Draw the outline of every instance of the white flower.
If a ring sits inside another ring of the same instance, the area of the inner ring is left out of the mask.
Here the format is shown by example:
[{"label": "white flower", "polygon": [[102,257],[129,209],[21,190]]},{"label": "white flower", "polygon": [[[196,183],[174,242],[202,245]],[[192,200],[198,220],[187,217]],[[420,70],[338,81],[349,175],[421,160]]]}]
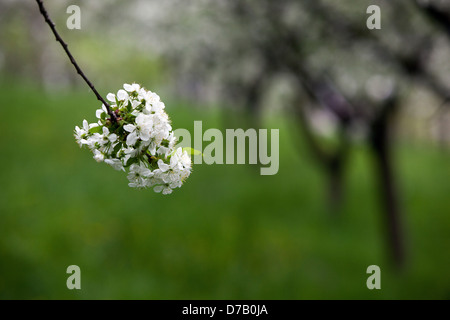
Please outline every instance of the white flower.
[{"label": "white flower", "polygon": [[105,159],[104,162],[108,164],[116,170],[120,170],[125,171],[124,167],[123,166],[122,161],[118,159]]},{"label": "white flower", "polygon": [[172,189],[167,185],[157,185],[159,186],[155,186],[154,189],[155,192],[158,193],[162,191],[162,194],[166,195],[172,193]]},{"label": "white flower", "polygon": [[151,136],[157,144],[161,144],[163,140],[167,140],[169,138],[172,128],[169,122],[163,118],[158,115],[155,115],[152,117],[153,121],[153,129],[151,133]]},{"label": "white flower", "polygon": [[152,106],[152,111],[156,113],[162,113],[165,107],[164,103],[160,101],[159,102],[153,103]]},{"label": "white flower", "polygon": [[121,89],[117,92],[117,99],[120,101],[126,101],[129,97],[128,93],[125,90]]},{"label": "white flower", "polygon": [[109,129],[107,127],[103,127],[102,129],[103,133],[103,139],[106,143],[109,142],[115,142],[117,139],[117,135],[113,133],[110,134]]},{"label": "white flower", "polygon": [[156,141],[150,140],[150,142],[148,146],[148,150],[152,156],[155,156],[156,154],[156,148],[159,146],[154,142]]},{"label": "white flower", "polygon": [[150,169],[149,169],[143,165],[140,165],[134,164],[130,166],[130,171],[128,175],[128,180],[130,181],[129,186],[132,187],[138,187],[136,188],[145,187],[146,185],[146,179],[152,176],[153,176],[153,174]]},{"label": "white flower", "polygon": [[87,139],[90,133],[89,132],[90,129],[99,125],[95,124],[97,123],[90,124],[86,121],[88,120],[83,120],[83,127],[81,128],[80,129],[77,125],[75,128],[75,138],[78,144],[82,147],[82,145],[87,145],[88,143]]},{"label": "white flower", "polygon": [[170,166],[169,165],[165,163],[160,159],[157,163],[158,163],[158,166],[162,173],[163,172],[167,172],[165,171],[169,170]]},{"label": "white flower", "polygon": [[135,109],[141,104],[141,102],[137,100],[133,100],[132,103],[132,108]]},{"label": "white flower", "polygon": [[106,108],[105,105],[102,104],[102,108],[101,109],[97,109],[96,112],[96,117],[99,119],[101,119],[101,115],[104,113],[108,114],[106,113],[108,113]]},{"label": "white flower", "polygon": [[129,148],[123,148],[117,153],[117,157],[118,157],[123,159],[123,163],[126,165],[129,159],[136,156],[138,150],[135,149],[131,147],[127,147]]},{"label": "white flower", "polygon": [[111,102],[116,102],[115,95],[112,93],[108,93],[107,96],[107,100],[109,100]]},{"label": "white flower", "polygon": [[94,158],[97,162],[101,162],[104,161],[104,157],[105,157],[104,153],[103,153],[100,151],[96,149],[92,152],[94,152]]},{"label": "white flower", "polygon": [[150,117],[143,114],[139,114],[136,118],[136,124],[128,124],[123,127],[125,131],[129,132],[129,134],[126,141],[128,146],[133,146],[139,138],[144,141],[148,141],[150,138],[150,133],[152,125],[152,121]]},{"label": "white flower", "polygon": [[131,84],[124,84],[123,86],[126,91],[131,92],[139,91],[140,87],[138,84],[134,83],[133,84],[129,85]]},{"label": "white flower", "polygon": [[138,91],[138,95],[137,99],[141,101],[146,99],[148,94],[148,90],[147,92],[144,88],[140,88]]},{"label": "white flower", "polygon": [[[182,165],[183,169],[187,169],[190,170],[192,165],[192,162],[190,157],[186,150],[185,152],[184,150],[179,158],[179,163]],[[178,151],[179,150],[183,151],[182,150],[181,148],[178,148],[177,153]]]},{"label": "white flower", "polygon": [[98,133],[94,133],[88,140],[88,145],[92,148],[100,148],[110,143],[114,143],[117,139],[117,135],[113,133],[111,135],[108,128],[104,126],[102,129],[103,134]]},{"label": "white flower", "polygon": [[[181,187],[186,178],[190,175],[192,163],[189,154],[178,147],[175,151],[176,138],[173,133],[169,118],[165,110],[165,106],[157,94],[140,87],[140,84],[123,84],[123,89],[118,90],[117,94],[109,93],[106,98],[111,102],[111,111],[116,113],[121,122],[113,123],[104,119],[108,109],[104,105],[96,111],[97,123],[88,123],[85,119],[81,128],[76,126],[74,132],[76,142],[81,146],[87,146],[91,151],[95,160],[99,162],[104,162],[117,170],[121,170],[128,173],[129,186],[136,188],[153,188],[155,192],[160,192],[165,195],[172,193],[173,189]],[[99,126],[95,131],[90,129]]]}]

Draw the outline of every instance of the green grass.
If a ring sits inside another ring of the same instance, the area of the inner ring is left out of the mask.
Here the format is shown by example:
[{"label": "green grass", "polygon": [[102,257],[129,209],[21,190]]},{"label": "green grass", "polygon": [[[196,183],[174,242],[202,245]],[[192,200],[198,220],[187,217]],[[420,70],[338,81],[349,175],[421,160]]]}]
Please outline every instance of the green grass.
[{"label": "green grass", "polygon": [[[308,153],[295,145],[295,135],[284,120],[270,124],[280,128],[280,170],[276,176],[259,176],[257,168],[240,165],[195,165],[193,173],[184,186],[167,197],[149,190],[135,190],[128,187],[125,175],[93,160],[90,153],[76,145],[71,130],[85,118],[93,121],[98,103],[90,93],[45,93],[31,87],[3,83],[0,90],[1,98],[0,213],[0,299],[357,299],[450,299],[450,196],[450,179],[449,156],[430,147],[401,147],[397,152],[409,252],[407,268],[401,273],[395,272],[388,262],[383,233],[384,227],[377,199],[371,160],[364,148],[356,148],[351,158],[347,180],[347,200],[340,218],[331,217],[325,209],[323,176],[311,162]],[[204,129],[222,124],[219,114],[174,103],[166,106],[175,127],[192,128],[193,120],[203,120]],[[366,288],[366,268],[373,263],[381,266],[382,289],[371,291]],[[66,268],[73,263],[81,267],[81,290],[66,289]]]}]

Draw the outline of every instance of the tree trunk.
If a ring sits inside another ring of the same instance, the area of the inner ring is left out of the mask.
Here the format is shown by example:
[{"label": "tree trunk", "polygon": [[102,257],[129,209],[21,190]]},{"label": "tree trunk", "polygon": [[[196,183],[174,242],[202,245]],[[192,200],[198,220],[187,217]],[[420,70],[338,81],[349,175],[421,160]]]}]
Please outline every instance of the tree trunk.
[{"label": "tree trunk", "polygon": [[391,112],[390,108],[386,107],[372,125],[371,139],[371,143],[378,180],[378,186],[380,194],[381,205],[384,212],[384,218],[386,227],[387,239],[387,243],[392,260],[397,268],[401,268],[405,261],[405,250],[403,232],[403,228],[401,220],[401,211],[396,179],[391,154],[391,147],[389,131],[389,116]]},{"label": "tree trunk", "polygon": [[398,192],[394,176],[392,162],[386,150],[380,149],[374,149],[374,154],[379,180],[379,186],[382,205],[385,217],[385,222],[387,227],[388,243],[393,261],[397,267],[402,267],[405,258],[403,233],[401,219],[401,212],[398,197]]},{"label": "tree trunk", "polygon": [[325,171],[327,172],[328,186],[328,201],[329,211],[335,216],[340,213],[342,206],[344,191],[344,164],[341,158],[335,158],[334,160],[330,161],[328,165],[325,166]]},{"label": "tree trunk", "polygon": [[299,127],[301,130],[305,139],[306,144],[310,151],[312,156],[322,172],[324,173],[327,185],[326,193],[325,195],[329,212],[333,215],[337,215],[341,209],[344,196],[344,176],[345,166],[348,154],[349,146],[348,138],[344,124],[341,123],[339,138],[339,145],[333,150],[325,150],[320,144],[314,134],[301,101],[299,101],[294,104],[296,107],[294,111],[299,123]]}]

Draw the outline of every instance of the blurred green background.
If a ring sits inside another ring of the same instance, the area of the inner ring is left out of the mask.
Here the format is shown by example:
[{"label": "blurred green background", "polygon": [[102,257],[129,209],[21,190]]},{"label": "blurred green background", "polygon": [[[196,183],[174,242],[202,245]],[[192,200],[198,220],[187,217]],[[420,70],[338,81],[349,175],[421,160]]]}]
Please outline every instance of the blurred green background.
[{"label": "blurred green background", "polygon": [[[102,5],[78,1],[82,14],[82,28],[76,31],[65,28],[67,2],[44,1],[58,28],[83,69],[104,96],[134,81],[160,94],[174,127],[192,130],[194,120],[203,120],[203,130],[257,126],[280,129],[280,170],[275,176],[259,176],[259,165],[194,165],[192,174],[183,187],[166,196],[147,190],[135,190],[128,187],[126,175],[94,161],[89,151],[78,148],[72,130],[84,120],[94,121],[99,103],[74,71],[39,14],[33,1],[5,1],[0,6],[0,51],[1,141],[0,166],[0,299],[450,299],[450,182],[448,122],[448,108],[441,111],[442,91],[448,90],[448,67],[449,49],[445,32],[425,19],[423,25],[433,25],[423,33],[437,43],[423,74],[403,73],[381,59],[377,71],[394,79],[401,100],[389,139],[395,173],[403,243],[402,264],[392,258],[384,205],[380,197],[379,175],[367,133],[349,134],[351,147],[345,159],[344,192],[338,210],[329,210],[327,171],[314,158],[292,105],[288,90],[278,83],[264,86],[261,92],[275,92],[257,103],[250,93],[259,74],[277,80],[270,66],[261,73],[243,68],[255,53],[256,44],[240,34],[238,21],[230,25],[229,34],[213,43],[208,35],[200,35],[198,30],[209,30],[197,16],[209,17],[212,13],[242,19],[241,11],[249,15],[242,22],[260,21],[251,15],[264,5],[245,0],[237,12],[215,7],[207,1],[195,6],[176,2],[112,1]],[[342,39],[331,45],[320,36],[326,23],[319,19],[306,38],[305,54],[328,66],[327,74],[352,102],[370,100],[357,89],[345,91],[347,83],[363,83],[366,75],[355,60],[365,53],[349,53]],[[324,150],[337,150],[340,120],[320,122],[309,112],[312,134]],[[322,1],[324,8],[342,10],[365,28],[367,2],[356,6],[344,1],[335,8],[330,1]],[[401,23],[384,17],[382,32],[410,43],[414,41]],[[374,264],[381,267],[381,290],[368,290],[366,268]],[[74,264],[81,268],[81,290],[68,290],[66,268]],[[305,60],[305,66],[311,66],[307,83],[318,83],[324,71],[313,61]],[[282,26],[290,26],[324,13],[313,8],[309,16],[299,9],[299,16]],[[430,135],[434,124],[429,117],[437,112],[442,112],[438,119],[445,135]],[[334,60],[318,51],[327,52],[349,69],[336,77]],[[321,104],[301,95],[304,105],[319,105],[319,110],[330,113],[327,102]],[[415,7],[406,5],[407,24],[416,19]],[[165,18],[155,22],[146,5],[152,6]],[[225,59],[220,53],[240,47],[235,56]],[[385,13],[393,9],[388,1],[378,1]],[[382,98],[366,108],[382,108]],[[349,38],[356,43],[365,42],[352,33]],[[427,85],[430,73],[439,85]],[[371,52],[372,44],[362,43],[364,50]],[[180,31],[189,27],[191,39]],[[366,85],[361,90],[380,94]],[[340,53],[333,52],[334,46],[343,47]],[[234,70],[228,70],[227,62],[235,64]],[[436,7],[447,15],[448,8]],[[433,61],[438,61],[439,68],[433,69]]]}]

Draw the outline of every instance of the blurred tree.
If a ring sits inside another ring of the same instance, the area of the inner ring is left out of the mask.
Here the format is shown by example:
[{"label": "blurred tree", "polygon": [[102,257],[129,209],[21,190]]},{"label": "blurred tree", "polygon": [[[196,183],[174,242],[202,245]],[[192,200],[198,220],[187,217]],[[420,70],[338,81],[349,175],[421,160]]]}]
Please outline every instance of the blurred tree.
[{"label": "blurred tree", "polygon": [[[345,171],[352,141],[362,136],[372,152],[382,207],[385,214],[391,252],[398,266],[405,259],[401,222],[401,210],[396,171],[392,162],[393,137],[400,116],[405,117],[404,107],[413,93],[425,91],[441,102],[449,98],[450,69],[449,22],[450,3],[443,1],[378,0],[382,15],[382,30],[368,30],[366,26],[366,9],[373,1],[292,0],[274,1],[267,0],[191,1],[156,1],[134,0],[131,5],[124,1],[115,0],[107,3],[91,2],[82,4],[82,37],[105,61],[109,56],[112,62],[104,68],[111,73],[112,67],[126,71],[123,62],[134,60],[141,52],[155,54],[165,58],[178,92],[196,99],[215,100],[236,108],[243,107],[255,126],[265,111],[284,105],[296,120],[312,155],[328,181],[329,209],[339,212],[344,196]],[[44,82],[61,84],[61,76],[76,77],[70,65],[62,54],[54,55],[51,50],[60,49],[46,44],[54,39],[40,29],[45,28],[33,1],[0,1],[1,70],[9,74],[22,73]],[[65,26],[67,0],[57,5],[58,14],[53,15],[57,25]],[[417,107],[439,114],[450,104],[443,102],[442,107],[421,104]],[[447,123],[442,116],[436,121],[445,135]],[[76,32],[66,32],[64,38],[70,43]],[[97,48],[88,41],[91,34],[94,38]],[[281,98],[278,91],[281,86],[284,92]],[[96,60],[90,66],[102,65]]]},{"label": "blurred tree", "polygon": [[[388,244],[394,261],[398,267],[403,263],[405,254],[396,171],[392,162],[393,129],[396,125],[395,117],[407,93],[418,88],[429,91],[442,99],[449,98],[449,88],[442,79],[450,67],[436,68],[437,59],[430,58],[449,47],[441,47],[442,35],[449,33],[448,7],[438,2],[429,1],[425,4],[413,1],[378,1],[382,11],[382,31],[368,30],[365,23],[367,7],[372,3],[368,1],[353,2],[347,1],[307,1],[231,0],[226,2],[203,1],[187,4],[174,0],[171,15],[161,24],[166,26],[165,41],[158,42],[174,71],[190,74],[189,82],[196,81],[211,89],[211,84],[219,84],[220,98],[232,105],[244,107],[253,119],[259,119],[268,95],[280,77],[286,79],[291,89],[290,104],[312,154],[329,181],[329,206],[334,211],[339,211],[343,196],[345,170],[350,144],[355,132],[366,132],[366,141],[372,152],[382,207],[385,216]],[[314,125],[317,114],[327,114],[335,121],[334,147],[325,146]],[[176,40],[169,41],[168,33],[178,33]]]}]

